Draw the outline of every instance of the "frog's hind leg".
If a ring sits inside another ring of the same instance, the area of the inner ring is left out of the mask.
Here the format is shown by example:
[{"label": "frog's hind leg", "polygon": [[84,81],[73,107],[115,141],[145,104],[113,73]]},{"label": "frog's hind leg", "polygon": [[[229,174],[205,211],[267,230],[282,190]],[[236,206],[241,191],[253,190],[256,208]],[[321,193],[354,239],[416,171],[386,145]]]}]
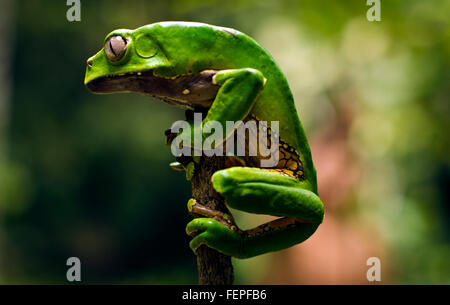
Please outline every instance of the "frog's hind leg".
[{"label": "frog's hind leg", "polygon": [[303,189],[297,179],[282,175],[276,172],[257,168],[239,167],[235,167],[219,171],[214,174],[212,178],[214,188],[224,196],[227,204],[233,208],[252,213],[275,215],[282,217],[253,229],[243,232],[240,253],[241,258],[250,257],[272,251],[277,251],[305,241],[312,235],[323,220],[324,214],[324,208],[322,202],[316,194],[306,189]]},{"label": "frog's hind leg", "polygon": [[324,215],[324,210],[322,202],[316,194],[302,187],[302,183],[296,179],[270,170],[257,168],[243,167],[233,167],[228,169],[218,171],[213,175],[212,180],[214,188],[225,197],[226,203],[232,208],[251,213],[290,217],[296,218],[313,223],[321,223]]},{"label": "frog's hind leg", "polygon": [[324,211],[322,203],[316,194],[306,189],[306,185],[297,179],[283,175],[275,171],[246,167],[233,167],[215,172],[212,178],[214,188],[225,197],[226,203],[233,208],[252,213],[275,215],[283,217],[247,231],[235,230],[216,220],[210,210],[199,213],[209,218],[196,218],[187,225],[186,232],[190,235],[195,235],[189,246],[195,251],[200,245],[204,244],[225,254],[240,258],[247,258],[273,251],[281,250],[302,242],[312,235],[323,220]]}]

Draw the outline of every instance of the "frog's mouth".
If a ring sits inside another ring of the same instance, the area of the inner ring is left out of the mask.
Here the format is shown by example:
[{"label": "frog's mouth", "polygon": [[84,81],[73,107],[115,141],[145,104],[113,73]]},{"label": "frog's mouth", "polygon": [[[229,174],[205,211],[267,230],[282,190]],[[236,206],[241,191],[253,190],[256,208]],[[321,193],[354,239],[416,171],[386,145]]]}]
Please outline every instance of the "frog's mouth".
[{"label": "frog's mouth", "polygon": [[99,77],[86,84],[87,88],[94,93],[106,94],[110,93],[127,92],[133,92],[152,96],[162,100],[170,104],[187,108],[210,108],[220,86],[212,84],[212,78],[217,72],[209,69],[196,74],[183,75],[172,78],[166,78],[155,76],[152,70],[149,71],[110,75]]}]

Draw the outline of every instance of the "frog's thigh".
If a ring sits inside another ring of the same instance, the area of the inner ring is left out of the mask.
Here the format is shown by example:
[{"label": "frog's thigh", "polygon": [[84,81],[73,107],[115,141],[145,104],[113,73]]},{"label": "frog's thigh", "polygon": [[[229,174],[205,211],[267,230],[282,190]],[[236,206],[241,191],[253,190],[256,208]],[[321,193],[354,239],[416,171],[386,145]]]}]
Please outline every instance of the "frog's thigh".
[{"label": "frog's thigh", "polygon": [[227,169],[218,171],[213,175],[212,180],[214,188],[225,197],[226,203],[233,208],[251,213],[293,217],[315,222],[322,222],[324,213],[323,204],[317,195],[310,191],[299,187],[298,180],[278,174],[279,173],[257,168],[237,167]]}]

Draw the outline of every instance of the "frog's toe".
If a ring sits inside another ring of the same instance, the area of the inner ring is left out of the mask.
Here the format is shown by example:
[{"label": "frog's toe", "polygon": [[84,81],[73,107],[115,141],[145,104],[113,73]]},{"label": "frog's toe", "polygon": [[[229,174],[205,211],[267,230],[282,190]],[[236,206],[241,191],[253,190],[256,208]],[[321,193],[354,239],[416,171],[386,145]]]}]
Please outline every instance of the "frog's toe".
[{"label": "frog's toe", "polygon": [[218,222],[212,219],[208,218],[197,218],[188,223],[186,227],[186,233],[189,235],[195,234],[195,233],[207,231],[207,230],[212,231],[212,230],[215,226],[220,225]]},{"label": "frog's toe", "polygon": [[186,229],[186,233],[189,235],[199,234],[194,237],[190,243],[190,247],[195,253],[200,246],[204,244],[211,247],[211,239],[213,239],[212,235],[218,225],[221,225],[216,221],[209,218],[197,218],[188,223]]},{"label": "frog's toe", "polygon": [[186,233],[191,236],[197,233],[197,234],[190,243],[191,249],[196,253],[197,248],[203,244],[227,255],[234,256],[238,256],[240,252],[241,242],[241,237],[237,232],[230,229],[228,227],[213,219],[207,218],[196,218],[189,223],[186,228]]}]

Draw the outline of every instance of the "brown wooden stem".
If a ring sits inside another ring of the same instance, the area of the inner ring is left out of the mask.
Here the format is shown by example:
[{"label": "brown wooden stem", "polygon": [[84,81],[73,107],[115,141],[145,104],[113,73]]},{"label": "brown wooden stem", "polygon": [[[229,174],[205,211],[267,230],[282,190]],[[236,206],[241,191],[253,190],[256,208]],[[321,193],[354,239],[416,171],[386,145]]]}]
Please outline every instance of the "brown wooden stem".
[{"label": "brown wooden stem", "polygon": [[[211,177],[214,172],[225,167],[225,157],[201,157],[200,163],[196,164],[193,177],[191,181],[192,185],[192,194],[193,198],[203,205],[213,210],[220,211],[224,213],[230,213],[225,205],[223,197],[214,190],[211,181]],[[233,268],[230,256],[225,255],[202,244],[197,251],[197,260],[199,280],[199,285],[228,285],[232,284],[234,279]]]}]

